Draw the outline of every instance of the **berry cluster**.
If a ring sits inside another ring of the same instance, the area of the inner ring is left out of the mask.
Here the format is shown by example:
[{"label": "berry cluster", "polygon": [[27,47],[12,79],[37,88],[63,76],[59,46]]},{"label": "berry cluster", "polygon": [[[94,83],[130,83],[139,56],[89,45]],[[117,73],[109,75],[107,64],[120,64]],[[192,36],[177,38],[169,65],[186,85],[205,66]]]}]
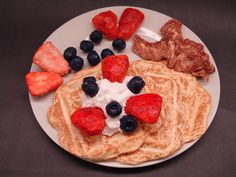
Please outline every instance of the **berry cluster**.
[{"label": "berry cluster", "polygon": [[[124,132],[131,132],[135,130],[137,128],[139,119],[136,118],[135,109],[134,111],[129,109],[129,104],[128,107],[125,108],[125,112],[127,110],[132,114],[127,114],[123,116],[120,120],[120,129]],[[82,89],[87,96],[94,97],[98,93],[99,89],[99,88],[96,82],[96,78],[93,76],[88,76],[83,79]],[[139,94],[145,85],[145,83],[144,81],[141,77],[137,76],[134,76],[127,84],[127,88],[132,92],[135,94]],[[123,109],[119,102],[112,100],[111,102],[106,105],[105,110],[108,116],[110,116],[110,118],[116,118],[121,114]],[[127,102],[134,102],[131,100],[129,98]]]},{"label": "berry cluster", "polygon": [[[89,39],[91,40],[82,40],[80,43],[80,50],[81,50],[86,53],[87,53],[87,58],[88,62],[91,66],[95,66],[96,65],[104,58],[111,55],[114,55],[114,53],[111,49],[107,48],[103,49],[100,55],[94,50],[94,44],[98,44],[102,41],[103,37],[103,35],[100,31],[96,30],[95,30],[89,35]],[[76,48],[72,47],[68,47],[64,52],[64,57],[69,64],[72,70],[77,71],[81,70],[83,68],[84,62],[83,58],[77,55],[77,51]],[[112,46],[117,52],[121,51],[126,48],[126,43],[124,40],[120,39],[116,39],[112,42]]]}]

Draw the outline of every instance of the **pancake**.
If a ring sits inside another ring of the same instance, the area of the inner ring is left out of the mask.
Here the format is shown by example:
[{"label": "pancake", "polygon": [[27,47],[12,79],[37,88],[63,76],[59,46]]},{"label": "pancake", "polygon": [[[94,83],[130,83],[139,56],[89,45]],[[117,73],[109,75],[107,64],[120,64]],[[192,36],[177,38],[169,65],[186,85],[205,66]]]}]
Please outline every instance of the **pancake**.
[{"label": "pancake", "polygon": [[148,134],[143,145],[136,151],[132,153],[122,155],[115,159],[117,161],[124,164],[139,164],[146,161],[154,160],[164,158],[176,152],[183,144],[196,139],[203,135],[207,127],[207,117],[210,110],[211,98],[207,91],[205,91],[195,78],[189,74],[174,71],[174,70],[167,68],[166,62],[157,62],[149,61],[145,62],[141,61],[136,61],[131,66],[132,70],[144,79],[146,84],[146,89],[148,92],[157,93],[163,97],[163,104],[160,117],[160,121],[155,124],[145,124]]},{"label": "pancake", "polygon": [[101,79],[101,64],[88,69],[85,69],[73,75],[70,81],[62,86],[56,91],[53,102],[48,112],[48,118],[51,125],[57,129],[59,142],[62,147],[69,152],[81,158],[93,161],[113,160],[125,164],[139,164],[148,161],[167,157],[175,152],[185,143],[192,141],[203,135],[207,127],[207,119],[211,105],[211,98],[207,91],[203,89],[196,79],[189,74],[178,72],[168,68],[165,61],[161,62],[138,60],[130,63],[128,75],[132,76],[137,75],[142,77],[145,82],[144,93],[157,93],[163,97],[163,103],[161,113],[158,122],[154,124],[140,124],[137,130],[129,134],[117,133],[109,137],[104,135],[96,136],[89,136],[84,134],[72,125],[70,119],[71,114],[81,105],[80,98],[82,93],[81,86],[84,77],[94,75],[97,79]]},{"label": "pancake", "polygon": [[74,74],[70,81],[59,88],[55,93],[53,103],[50,107],[48,113],[48,119],[51,125],[57,130],[58,134],[58,139],[60,144],[64,149],[73,154],[81,158],[92,161],[99,161],[108,159],[116,157],[121,154],[131,152],[137,150],[143,143],[146,137],[146,133],[142,125],[133,133],[131,134],[124,134],[120,132],[115,134],[111,137],[102,135],[98,136],[90,136],[85,134],[78,129],[74,127],[71,122],[70,118],[72,114],[77,108],[81,106],[81,102],[80,100],[82,92],[81,86],[83,81],[83,78],[87,76],[94,76],[97,80],[101,78],[101,66],[97,65],[96,67],[89,68]]}]

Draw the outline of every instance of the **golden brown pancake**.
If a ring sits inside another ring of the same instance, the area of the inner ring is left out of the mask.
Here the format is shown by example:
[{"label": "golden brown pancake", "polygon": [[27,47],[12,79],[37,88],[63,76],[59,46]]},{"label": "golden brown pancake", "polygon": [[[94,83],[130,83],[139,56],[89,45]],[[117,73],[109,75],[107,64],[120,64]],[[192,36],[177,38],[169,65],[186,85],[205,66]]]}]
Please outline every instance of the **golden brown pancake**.
[{"label": "golden brown pancake", "polygon": [[207,127],[207,117],[210,111],[211,99],[207,91],[204,90],[194,77],[189,74],[178,72],[168,68],[167,67],[165,62],[141,61],[132,62],[131,69],[144,79],[146,84],[145,88],[148,92],[157,93],[163,97],[163,104],[160,119],[156,124],[146,124],[145,129],[148,134],[143,145],[139,149],[132,153],[122,155],[115,159],[115,160],[125,164],[139,164],[146,161],[154,160],[164,158],[174,153],[185,143],[199,138],[205,131]]},{"label": "golden brown pancake", "polygon": [[146,161],[155,160],[169,156],[178,150],[183,144],[196,139],[203,135],[207,127],[207,118],[210,110],[211,102],[210,96],[206,90],[204,90],[194,77],[189,74],[178,72],[168,68],[165,62],[156,62],[152,61],[138,60],[130,63],[128,75],[137,75],[142,77],[146,84],[144,88],[144,92],[157,93],[163,97],[163,103],[161,113],[158,122],[154,124],[140,124],[138,129],[129,134],[117,133],[110,137],[104,135],[96,136],[89,136],[84,134],[72,125],[70,119],[71,114],[81,105],[80,98],[82,93],[81,89],[81,85],[84,77],[94,75],[97,79],[101,79],[101,74],[100,65],[78,72],[72,77],[70,81],[62,86],[56,91],[53,102],[48,113],[48,119],[52,126],[57,129],[58,133],[59,142],[62,147],[69,152],[79,157],[92,161],[114,160],[124,164],[139,164]]},{"label": "golden brown pancake", "polygon": [[48,119],[50,123],[58,132],[58,136],[60,145],[66,150],[71,153],[77,156],[88,160],[95,161],[99,161],[104,160],[109,158],[113,158],[123,153],[131,152],[137,150],[143,143],[146,137],[146,133],[141,125],[134,133],[130,134],[117,133],[110,137],[101,135],[99,136],[90,136],[83,133],[72,125],[70,118],[72,114],[75,110],[81,106],[80,98],[81,98],[82,91],[81,87],[84,77],[89,76],[93,76],[100,80],[101,74],[100,65],[97,66],[87,69],[77,73],[72,77],[70,81],[59,88],[56,92],[54,98],[53,103],[49,109],[48,114]]}]

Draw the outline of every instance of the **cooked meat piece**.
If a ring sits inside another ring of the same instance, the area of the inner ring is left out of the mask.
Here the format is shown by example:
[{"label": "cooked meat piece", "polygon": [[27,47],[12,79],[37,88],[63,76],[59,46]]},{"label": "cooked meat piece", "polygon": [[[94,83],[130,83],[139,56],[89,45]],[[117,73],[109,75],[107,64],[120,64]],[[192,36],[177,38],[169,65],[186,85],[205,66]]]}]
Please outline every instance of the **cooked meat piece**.
[{"label": "cooked meat piece", "polygon": [[159,61],[163,58],[166,53],[166,49],[167,51],[168,49],[166,41],[162,40],[157,42],[150,42],[146,41],[139,36],[137,35],[135,35],[133,41],[133,43],[132,50],[138,55],[142,58],[148,60],[152,60]]},{"label": "cooked meat piece", "polygon": [[161,34],[162,32],[163,38],[170,38],[174,40],[182,40],[182,33],[181,31],[182,23],[176,19],[172,19],[168,21],[164,24],[164,25],[160,30]]},{"label": "cooked meat piece", "polygon": [[135,35],[133,42],[132,50],[138,55],[143,58],[148,60],[152,60],[159,61],[164,58],[173,58],[174,56],[175,51],[178,50],[180,41],[182,40],[182,36],[181,29],[182,23],[175,19],[171,19],[173,20],[169,20],[161,29],[161,32],[164,37],[160,41],[156,42],[150,42],[146,41],[139,36]]},{"label": "cooked meat piece", "polygon": [[204,51],[204,46],[201,44],[188,39],[184,39],[181,43],[179,49],[175,51],[175,56],[171,58],[168,58],[168,67],[171,68],[175,69],[175,70],[184,72],[189,73],[197,77],[201,77],[205,80],[209,79],[208,78],[208,75],[214,72],[215,70],[214,66],[210,63],[209,57]]},{"label": "cooked meat piece", "polygon": [[182,35],[181,30],[182,23],[175,19],[171,19],[161,28],[161,32],[163,37],[160,41],[156,42],[150,42],[146,41],[137,35],[134,37],[133,44],[132,48],[135,53],[144,59],[149,60],[159,61],[163,59],[167,59],[167,63],[168,67],[174,69],[178,71],[189,73],[197,77],[201,77],[205,80],[208,80],[208,76],[215,71],[215,67],[211,64],[209,59],[209,55],[205,53],[203,45],[189,39],[183,39]]},{"label": "cooked meat piece", "polygon": [[142,58],[148,60],[160,61],[161,60],[164,58],[173,58],[176,50],[177,50],[176,47],[178,48],[179,47],[179,43],[172,39],[168,40],[163,39],[157,42],[149,42],[141,38],[140,36],[136,35],[135,35],[133,39],[133,43],[132,48],[133,52],[135,53]]}]

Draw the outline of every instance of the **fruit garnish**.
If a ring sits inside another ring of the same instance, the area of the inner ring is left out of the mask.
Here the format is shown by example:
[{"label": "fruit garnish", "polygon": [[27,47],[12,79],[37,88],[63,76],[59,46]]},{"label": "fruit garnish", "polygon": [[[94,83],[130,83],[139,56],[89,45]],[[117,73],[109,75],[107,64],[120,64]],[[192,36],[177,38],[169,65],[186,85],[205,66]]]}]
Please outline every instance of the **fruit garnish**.
[{"label": "fruit garnish", "polygon": [[143,79],[139,76],[134,76],[127,84],[128,89],[133,93],[136,94],[140,93],[142,89],[145,85],[145,83]]},{"label": "fruit garnish", "polygon": [[82,86],[82,90],[83,90],[85,94],[91,97],[93,97],[98,93],[99,89],[97,82],[96,84],[96,78],[95,81],[94,81],[93,77],[87,77],[85,78],[84,78]]},{"label": "fruit garnish", "polygon": [[107,11],[97,14],[94,18],[93,16],[92,22],[96,29],[97,29],[104,34],[105,38],[109,39],[107,40],[112,40],[117,38],[117,18],[116,14],[115,14],[111,11]]},{"label": "fruit garnish", "polygon": [[101,42],[102,38],[103,38],[103,34],[99,31],[98,30],[94,30],[89,36],[90,40],[96,44]]},{"label": "fruit garnish", "polygon": [[63,78],[59,74],[52,72],[29,72],[25,77],[26,84],[31,95],[34,96],[41,96],[46,94],[54,90],[59,87],[62,83],[63,82]]},{"label": "fruit garnish", "polygon": [[64,75],[68,73],[69,71],[69,65],[68,63],[57,48],[49,41],[47,41],[39,47],[39,48],[36,52],[33,58],[33,63],[37,64],[39,67],[46,71],[51,72],[55,72],[61,75]]},{"label": "fruit garnish", "polygon": [[73,58],[70,62],[70,66],[72,70],[77,71],[81,70],[83,68],[84,62],[84,61],[81,57],[77,56]]},{"label": "fruit garnish", "polygon": [[92,50],[93,50],[94,46],[94,44],[90,41],[86,40],[82,40],[80,43],[80,49],[85,52],[87,53],[88,52]]},{"label": "fruit garnish", "polygon": [[117,116],[121,114],[122,110],[122,108],[120,104],[116,101],[111,101],[110,103],[106,105],[106,111],[109,116],[112,117],[112,118]]},{"label": "fruit garnish", "polygon": [[102,50],[101,55],[102,59],[108,56],[113,55],[114,55],[113,51],[108,48],[106,48]]},{"label": "fruit garnish", "polygon": [[75,127],[79,129],[83,132],[89,135],[97,135],[101,134],[105,126],[105,116],[103,112],[100,108],[94,107],[87,107],[83,108],[79,108],[72,114],[71,119],[72,123]]},{"label": "fruit garnish", "polygon": [[122,39],[126,41],[132,36],[144,19],[144,14],[140,11],[138,9],[130,8],[126,8],[123,12],[119,21],[118,34],[118,38]]},{"label": "fruit garnish", "polygon": [[105,78],[109,80],[111,82],[118,82],[122,83],[125,77],[128,70],[129,66],[128,56],[126,55],[112,55],[107,57],[102,60],[102,72],[103,78]]},{"label": "fruit garnish", "polygon": [[63,55],[67,62],[70,63],[71,60],[76,57],[77,51],[74,47],[69,47],[66,49],[65,50]]},{"label": "fruit garnish", "polygon": [[137,128],[138,124],[137,120],[132,116],[130,115],[127,115],[123,116],[120,120],[120,129],[125,132],[131,132],[135,130]]},{"label": "fruit garnish", "polygon": [[87,58],[88,62],[91,66],[95,66],[96,65],[100,62],[100,57],[96,51],[94,50],[92,50],[88,52]]},{"label": "fruit garnish", "polygon": [[158,118],[159,117],[162,105],[162,97],[157,94],[153,93],[146,93],[148,94],[143,94],[131,97],[127,100],[125,109],[125,113],[133,116],[138,120],[141,122],[148,123],[153,123],[157,122]]},{"label": "fruit garnish", "polygon": [[123,51],[121,50],[125,49],[126,45],[126,42],[122,39],[115,39],[112,43],[113,48],[118,51]]},{"label": "fruit garnish", "polygon": [[96,78],[93,76],[88,76],[84,78],[83,81],[84,82],[96,82]]}]

